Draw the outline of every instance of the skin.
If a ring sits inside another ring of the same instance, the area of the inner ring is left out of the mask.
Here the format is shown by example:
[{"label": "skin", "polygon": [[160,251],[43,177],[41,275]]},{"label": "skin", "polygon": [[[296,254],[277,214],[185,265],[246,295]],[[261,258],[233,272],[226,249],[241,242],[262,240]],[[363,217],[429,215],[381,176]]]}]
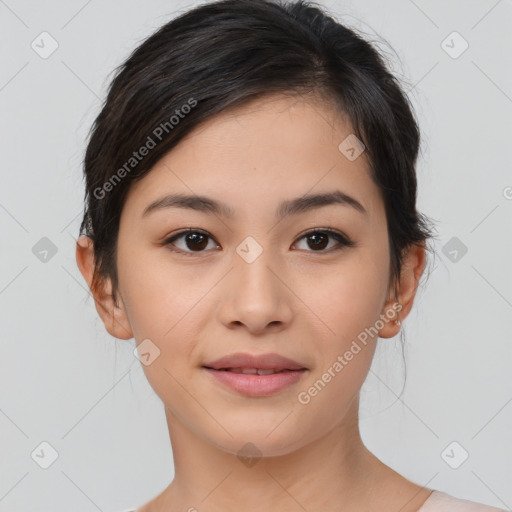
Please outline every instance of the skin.
[{"label": "skin", "polygon": [[[109,334],[120,339],[151,340],[161,354],[143,369],[151,386],[164,404],[174,458],[175,478],[165,490],[138,510],[145,512],[176,511],[235,511],[243,503],[244,511],[298,512],[319,510],[353,512],[364,510],[416,512],[432,492],[397,474],[371,453],[361,440],[358,423],[359,392],[371,365],[378,336],[369,337],[359,353],[305,406],[296,396],[313,385],[362,332],[388,313],[377,335],[383,339],[395,336],[400,328],[393,320],[404,320],[410,312],[425,263],[425,246],[412,246],[405,255],[398,296],[394,296],[390,276],[389,244],[384,204],[379,189],[371,179],[365,152],[351,162],[337,147],[353,131],[347,119],[316,98],[272,95],[209,119],[178,144],[142,180],[131,187],[121,215],[118,244],[119,308],[113,304],[109,279],[93,292],[96,307]],[[222,386],[201,368],[207,362],[238,351],[256,354],[275,352],[293,359],[309,369],[300,382],[268,397],[248,398]],[[357,199],[367,210],[366,216],[348,205],[332,204],[276,221],[274,213],[281,201],[338,189]],[[177,208],[159,209],[143,218],[144,207],[168,193],[203,194],[226,203],[236,212],[232,220],[221,215]],[[90,239],[82,237],[77,241],[76,262],[90,287],[93,268],[93,248]],[[305,234],[315,227],[339,230],[355,242],[355,247],[341,247],[333,237],[325,238],[319,250]],[[209,236],[199,250],[183,236],[167,246],[161,242],[189,226],[206,231]],[[235,250],[250,235],[263,249],[259,257],[248,264]],[[248,441],[257,447],[261,456],[248,465],[237,456]],[[398,302],[403,306],[398,313],[392,307]]]}]

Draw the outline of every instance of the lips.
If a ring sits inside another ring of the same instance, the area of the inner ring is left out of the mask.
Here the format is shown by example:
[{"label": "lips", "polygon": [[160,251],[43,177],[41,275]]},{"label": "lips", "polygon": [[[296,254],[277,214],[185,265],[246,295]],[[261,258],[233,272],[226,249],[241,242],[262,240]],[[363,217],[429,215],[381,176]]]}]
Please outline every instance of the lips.
[{"label": "lips", "polygon": [[254,355],[246,353],[235,353],[207,363],[203,366],[210,369],[230,371],[236,373],[267,375],[286,371],[303,370],[307,369],[305,366],[293,360],[275,353],[270,353],[259,355]]}]

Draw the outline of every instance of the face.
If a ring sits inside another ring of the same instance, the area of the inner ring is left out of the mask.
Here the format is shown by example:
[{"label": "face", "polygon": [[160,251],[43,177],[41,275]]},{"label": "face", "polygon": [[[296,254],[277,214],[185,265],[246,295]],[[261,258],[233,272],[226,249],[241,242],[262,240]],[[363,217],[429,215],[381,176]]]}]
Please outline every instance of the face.
[{"label": "face", "polygon": [[[313,99],[270,96],[206,121],[156,164],[147,175],[130,189],[121,217],[118,244],[119,293],[125,318],[138,345],[144,341],[150,364],[143,365],[146,376],[173,419],[198,436],[225,451],[236,454],[249,439],[265,456],[285,454],[310,443],[346,422],[371,364],[377,336],[364,330],[377,326],[389,307],[389,249],[384,204],[378,188],[371,179],[365,152],[353,160],[338,148],[353,131],[346,119]],[[256,354],[275,353],[293,360],[306,369],[295,383],[266,396],[247,396],[223,384],[202,367],[207,363],[237,352]],[[205,196],[212,203],[187,201],[180,204],[163,198],[170,195]],[[331,200],[304,202],[305,196],[331,194]]]}]

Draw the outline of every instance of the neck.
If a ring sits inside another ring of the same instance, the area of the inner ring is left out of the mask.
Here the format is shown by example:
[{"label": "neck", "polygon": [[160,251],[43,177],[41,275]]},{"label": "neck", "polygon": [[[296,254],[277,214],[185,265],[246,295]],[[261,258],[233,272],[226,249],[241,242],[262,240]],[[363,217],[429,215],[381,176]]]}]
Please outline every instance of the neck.
[{"label": "neck", "polygon": [[359,402],[358,398],[353,401],[343,421],[325,435],[283,455],[241,458],[238,454],[222,450],[191,432],[170,410],[165,409],[173,451],[175,474],[174,480],[155,501],[155,512],[167,510],[222,510],[228,512],[240,509],[241,503],[246,512],[296,510],[339,510],[339,505],[343,504],[343,511],[361,510],[371,503],[378,484],[382,479],[384,468],[391,471],[369,452],[361,440],[358,423],[358,410]]}]

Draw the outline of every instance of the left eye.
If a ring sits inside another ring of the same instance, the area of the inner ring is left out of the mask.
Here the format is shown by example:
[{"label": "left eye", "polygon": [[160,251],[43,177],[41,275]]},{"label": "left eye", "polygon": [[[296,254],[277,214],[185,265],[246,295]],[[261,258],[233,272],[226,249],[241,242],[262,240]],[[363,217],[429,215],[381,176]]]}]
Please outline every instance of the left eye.
[{"label": "left eye", "polygon": [[315,248],[314,252],[329,252],[322,250],[327,246],[324,242],[330,238],[336,240],[338,247],[335,246],[335,250],[339,249],[343,246],[350,247],[354,245],[354,242],[344,235],[336,231],[329,229],[316,229],[309,232],[298,239],[300,240],[305,239],[309,239],[308,245]]},{"label": "left eye", "polygon": [[[182,252],[188,255],[199,252],[204,252],[208,245],[207,241],[209,238],[214,239],[205,231],[191,228],[180,232],[165,240],[162,245],[171,245],[178,248],[178,252]],[[328,238],[335,239],[339,247],[333,250],[339,249],[343,246],[351,247],[356,244],[344,235],[336,231],[329,229],[316,229],[301,236],[298,240],[307,239],[308,246],[314,248],[313,252],[328,252],[334,248],[331,247],[327,250],[325,250],[328,245]],[[184,239],[185,247],[178,247],[174,242],[180,239]],[[191,251],[186,249],[192,249]]]}]

